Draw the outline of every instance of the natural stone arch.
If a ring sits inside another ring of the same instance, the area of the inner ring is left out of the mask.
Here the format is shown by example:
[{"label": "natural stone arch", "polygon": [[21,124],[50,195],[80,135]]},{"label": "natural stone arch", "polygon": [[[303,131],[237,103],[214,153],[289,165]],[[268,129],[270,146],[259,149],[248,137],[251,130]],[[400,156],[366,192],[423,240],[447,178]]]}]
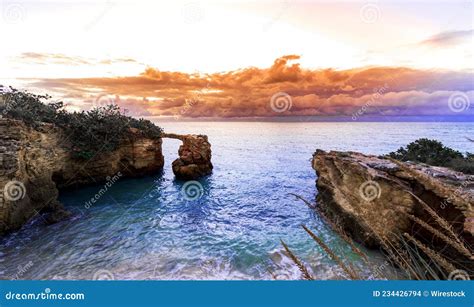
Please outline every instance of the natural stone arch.
[{"label": "natural stone arch", "polygon": [[179,158],[172,162],[172,168],[174,173],[177,178],[185,180],[193,180],[208,175],[212,172],[213,166],[211,162],[211,145],[208,141],[208,137],[205,135],[182,135],[170,133],[163,133],[161,137],[166,138],[180,139],[183,143],[178,150]]}]

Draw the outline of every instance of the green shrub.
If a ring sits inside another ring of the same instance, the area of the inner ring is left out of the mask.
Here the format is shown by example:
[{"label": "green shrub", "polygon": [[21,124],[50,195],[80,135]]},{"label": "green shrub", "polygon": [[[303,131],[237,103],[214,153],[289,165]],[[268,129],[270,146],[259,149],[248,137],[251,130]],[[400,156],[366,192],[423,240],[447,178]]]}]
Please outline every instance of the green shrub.
[{"label": "green shrub", "polygon": [[[52,98],[47,95],[36,95],[28,92],[11,89],[12,91],[2,94],[3,104],[0,104],[0,114],[8,118],[21,120],[30,126],[36,128],[42,123],[50,123],[55,125],[63,130],[68,141],[71,145],[71,151],[76,158],[87,159],[91,158],[101,151],[109,152],[117,149],[120,143],[125,139],[135,137],[137,132],[140,136],[151,138],[160,138],[163,129],[144,119],[137,119],[121,114],[119,106],[113,105],[95,108],[89,111],[75,112],[70,113],[63,110],[63,102],[48,103],[42,103]],[[139,131],[134,133],[131,128],[137,129]]]},{"label": "green shrub", "polygon": [[467,152],[468,157],[466,158],[459,158],[451,160],[447,165],[447,167],[449,167],[457,171],[464,172],[462,173],[469,174],[474,174],[474,159],[472,154],[468,153]]},{"label": "green shrub", "polygon": [[455,170],[470,174],[474,174],[474,159],[472,154],[466,152],[466,157],[460,152],[445,146],[439,141],[423,138],[415,141],[407,145],[405,148],[401,147],[397,151],[389,153],[388,156],[401,161],[411,161],[424,163],[435,166],[442,166],[449,167]]},{"label": "green shrub", "polygon": [[49,100],[51,97],[47,95],[37,95],[26,92],[16,90],[11,88],[11,92],[9,92],[2,94],[3,102],[0,106],[0,114],[6,117],[11,118],[20,119],[30,126],[37,126],[41,120],[43,122],[53,123],[59,111],[63,106],[62,102],[46,104],[42,103],[41,100]]}]

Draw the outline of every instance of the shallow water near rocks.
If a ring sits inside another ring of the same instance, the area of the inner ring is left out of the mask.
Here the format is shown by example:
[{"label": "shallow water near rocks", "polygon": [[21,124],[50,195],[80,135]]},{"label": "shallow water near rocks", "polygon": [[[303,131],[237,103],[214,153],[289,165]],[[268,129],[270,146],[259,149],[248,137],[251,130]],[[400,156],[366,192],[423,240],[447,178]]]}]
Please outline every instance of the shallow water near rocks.
[{"label": "shallow water near rocks", "polygon": [[385,154],[421,137],[440,140],[446,145],[461,151],[473,151],[473,145],[464,138],[474,132],[474,123],[355,123],[193,122],[167,122],[159,124],[168,132],[207,134],[212,145],[214,170],[212,175],[199,181],[202,186],[202,197],[192,201],[181,191],[185,182],[175,180],[171,168],[171,163],[177,156],[179,140],[164,139],[163,150],[166,162],[163,173],[146,178],[118,180],[100,200],[87,209],[84,204],[99,191],[102,185],[61,192],[60,201],[74,214],[71,219],[45,227],[40,216],[17,232],[8,235],[0,240],[0,278],[37,279],[271,279],[297,279],[301,276],[282,251],[280,239],[284,240],[298,257],[310,268],[317,279],[343,279],[342,271],[311,239],[300,226],[307,225],[342,257],[360,267],[366,277],[383,278],[395,278],[396,271],[385,265],[378,251],[369,251],[370,259],[382,274],[374,277],[358,256],[302,202],[288,193],[295,193],[313,202],[317,193],[315,186],[316,175],[309,162],[315,149],[354,151],[373,154]]}]

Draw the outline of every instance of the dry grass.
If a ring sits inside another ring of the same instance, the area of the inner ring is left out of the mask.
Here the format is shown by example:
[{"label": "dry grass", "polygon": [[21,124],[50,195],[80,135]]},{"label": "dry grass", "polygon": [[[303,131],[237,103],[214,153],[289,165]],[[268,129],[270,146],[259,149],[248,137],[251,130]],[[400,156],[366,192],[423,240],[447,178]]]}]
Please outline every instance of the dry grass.
[{"label": "dry grass", "polygon": [[327,224],[351,247],[352,251],[358,255],[367,263],[369,262],[367,255],[366,255],[357,247],[355,243],[340,226],[333,222],[314,204],[313,204],[301,196],[293,193],[289,193],[289,194],[294,196],[298,199],[302,200],[310,209],[313,209],[317,211],[326,224]]},{"label": "dry grass", "polygon": [[289,195],[291,195],[297,198],[298,199],[303,201],[308,207],[312,209],[316,209],[316,205],[314,204],[313,204],[301,196],[293,193],[289,193]]},{"label": "dry grass", "polygon": [[371,230],[383,249],[387,254],[388,260],[395,266],[403,270],[408,278],[413,279],[422,279],[421,277],[413,267],[413,264],[407,250],[403,249],[401,244],[396,245],[390,240],[386,237],[380,234],[367,223],[367,225]]},{"label": "dry grass", "polygon": [[[419,182],[425,186],[427,190],[437,191],[441,195],[449,195],[450,202],[455,206],[459,208],[467,208],[469,203],[468,199],[458,193],[456,193],[456,189],[447,185],[441,183],[428,175],[418,171],[405,164],[404,163],[389,157],[385,157],[389,160],[398,166],[402,170],[409,174]],[[411,193],[414,197],[419,199],[417,196]]]},{"label": "dry grass", "polygon": [[461,254],[467,257],[468,258],[472,258],[472,254],[465,245],[457,240],[454,241],[450,238],[441,232],[430,225],[419,218],[405,212],[401,210],[399,210],[399,212],[405,215],[411,220],[419,225],[440,239],[448,245],[449,245],[455,249]]},{"label": "dry grass", "polygon": [[418,247],[427,255],[438,264],[445,270],[448,272],[451,272],[457,269],[438,253],[422,243],[407,233],[405,233],[404,236],[405,237],[412,242]]},{"label": "dry grass", "polygon": [[[449,273],[457,269],[463,269],[470,270],[465,266],[472,266],[473,253],[470,247],[466,246],[460,236],[454,232],[449,222],[440,216],[427,204],[413,193],[412,195],[433,220],[432,225],[411,214],[400,211],[400,214],[405,214],[412,222],[417,224],[438,238],[448,246],[455,250],[461,255],[467,259],[464,263],[462,259],[451,259],[444,254],[446,249],[439,247],[430,247],[421,241],[413,233],[395,234],[391,237],[399,238],[396,240],[387,238],[376,231],[367,223],[367,225],[382,248],[386,253],[387,258],[392,264],[403,271],[405,278],[422,280],[429,279],[446,279]],[[324,251],[347,275],[351,279],[361,279],[361,275],[352,263],[346,263],[320,238],[304,225],[303,228],[310,236]],[[307,204],[310,208],[315,209],[319,212],[322,219],[351,247],[352,251],[360,256],[373,271],[373,265],[365,254],[357,247],[355,243],[343,230],[339,225],[331,221],[319,210],[312,204],[300,196],[292,194]],[[301,262],[289,249],[282,240],[283,245],[293,261],[304,275],[310,276],[307,270]]]},{"label": "dry grass", "polygon": [[268,267],[266,267],[266,271],[271,275],[274,280],[278,280],[278,278],[276,274]]},{"label": "dry grass", "polygon": [[314,279],[307,268],[306,267],[289,248],[283,240],[280,240],[282,245],[290,258],[298,268],[302,274],[302,277],[306,280],[314,280]]},{"label": "dry grass", "polygon": [[338,233],[341,238],[351,247],[352,251],[358,255],[363,259],[365,263],[369,263],[369,260],[366,254],[361,251],[356,245],[355,243],[343,229],[338,225],[330,220],[320,209],[316,209],[325,223],[329,225],[336,233]]},{"label": "dry grass", "polygon": [[336,262],[347,275],[352,279],[360,279],[359,273],[358,275],[356,271],[355,271],[346,266],[341,259],[341,258],[336,255],[324,242],[324,241],[317,236],[310,230],[306,227],[307,226],[302,225],[303,229],[307,232],[316,243],[323,248],[323,249],[332,260]]},{"label": "dry grass", "polygon": [[424,210],[428,212],[433,219],[437,222],[441,229],[445,230],[450,237],[456,241],[462,244],[462,242],[458,235],[454,232],[450,224],[444,219],[440,216],[428,205],[422,200],[412,193],[411,194],[422,206]]}]

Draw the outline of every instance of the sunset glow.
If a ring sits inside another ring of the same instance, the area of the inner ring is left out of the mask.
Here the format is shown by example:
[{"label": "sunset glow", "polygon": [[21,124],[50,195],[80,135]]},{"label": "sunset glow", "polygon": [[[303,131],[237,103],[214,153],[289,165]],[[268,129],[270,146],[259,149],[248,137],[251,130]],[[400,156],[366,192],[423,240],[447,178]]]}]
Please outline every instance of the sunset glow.
[{"label": "sunset glow", "polygon": [[[389,83],[374,105],[388,114],[449,114],[446,101],[455,90],[472,98],[473,40],[473,6],[471,1],[422,2],[394,1],[341,1],[336,3],[323,1],[288,1],[279,2],[263,1],[256,3],[241,1],[172,1],[57,1],[40,3],[33,1],[3,1],[2,40],[6,42],[0,50],[1,84],[46,91],[70,104],[70,110],[89,108],[98,95],[111,95],[136,115],[154,115],[202,117],[224,117],[290,115],[351,115],[356,107],[365,104],[370,95]],[[292,96],[293,109],[283,114],[273,114],[268,105],[271,96],[282,91]],[[188,100],[199,100],[199,105],[185,112],[181,110]],[[440,84],[439,80],[449,80],[449,85]]]}]

